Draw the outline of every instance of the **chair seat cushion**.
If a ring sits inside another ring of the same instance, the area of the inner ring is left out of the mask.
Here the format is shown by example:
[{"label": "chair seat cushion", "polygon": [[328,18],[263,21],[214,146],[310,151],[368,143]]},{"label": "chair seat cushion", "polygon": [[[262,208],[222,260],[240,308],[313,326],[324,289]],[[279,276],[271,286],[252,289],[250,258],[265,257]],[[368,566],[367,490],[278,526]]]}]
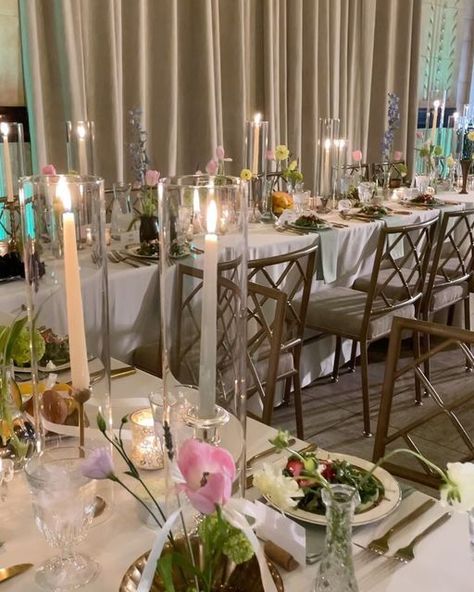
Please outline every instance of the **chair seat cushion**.
[{"label": "chair seat cushion", "polygon": [[[430,311],[435,312],[443,309],[461,300],[467,296],[469,291],[468,285],[467,281],[462,283],[438,289],[433,289],[430,305]],[[438,283],[444,282],[444,278],[440,277]],[[435,286],[436,288],[436,281]]]},{"label": "chair seat cushion", "polygon": [[[410,278],[411,270],[402,267],[401,272],[408,286],[411,294],[409,294],[399,274],[394,274],[395,270],[391,268],[388,269],[381,269],[379,272],[377,285],[381,287],[388,281],[388,285],[384,287],[383,292],[385,296],[399,300],[405,300],[410,297],[416,287],[416,283],[419,277],[418,273],[413,273],[413,277]],[[372,277],[371,273],[357,278],[352,287],[356,290],[364,292],[368,292]]]},{"label": "chair seat cushion", "polygon": [[[323,290],[311,296],[308,308],[306,323],[308,327],[334,334],[353,337],[359,340],[361,333],[362,323],[365,309],[367,295],[363,292],[349,288],[341,287],[335,287]],[[367,338],[372,341],[390,333],[393,316],[398,316],[406,318],[414,318],[415,308],[413,304],[408,304],[387,313],[372,317],[369,322]],[[373,311],[387,307],[383,299],[376,299],[373,304]]]}]

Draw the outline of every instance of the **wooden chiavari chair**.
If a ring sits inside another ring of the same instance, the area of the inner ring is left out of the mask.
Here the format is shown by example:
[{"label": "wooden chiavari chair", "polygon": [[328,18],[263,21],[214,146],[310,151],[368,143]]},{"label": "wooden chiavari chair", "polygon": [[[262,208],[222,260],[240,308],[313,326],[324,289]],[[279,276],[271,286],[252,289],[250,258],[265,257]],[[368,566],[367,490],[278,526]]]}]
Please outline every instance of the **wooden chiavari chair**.
[{"label": "wooden chiavari chair", "polygon": [[[474,333],[466,330],[430,322],[395,317],[392,324],[373,454],[373,461],[376,462],[394,448],[406,447],[429,458],[430,454],[430,440],[422,437],[430,425],[436,424],[438,436],[442,428],[447,440],[455,437],[457,442],[462,443],[466,450],[466,455],[459,459],[460,454],[453,451],[444,461],[474,461],[474,443],[472,435],[472,420],[474,404],[474,388],[472,384],[464,388],[453,389],[453,378],[445,375],[447,370],[445,365],[436,383],[432,378],[428,378],[423,370],[425,361],[453,348],[474,362],[474,358],[467,345],[474,344]],[[439,478],[426,464],[420,461],[417,469],[412,468],[411,463],[400,464],[394,461],[403,461],[402,455],[394,457],[383,466],[392,474],[433,487],[438,488],[440,483]],[[430,395],[429,401],[422,407],[412,407],[409,417],[396,415],[399,400],[401,406],[404,401],[403,393],[412,399],[412,389],[403,382],[414,374],[415,381],[420,380]],[[405,362],[400,359],[402,336],[407,331],[430,337],[430,341],[436,340],[436,344],[426,351],[416,353]],[[397,385],[401,385],[401,393],[396,393]],[[422,449],[423,442],[427,452]]]}]

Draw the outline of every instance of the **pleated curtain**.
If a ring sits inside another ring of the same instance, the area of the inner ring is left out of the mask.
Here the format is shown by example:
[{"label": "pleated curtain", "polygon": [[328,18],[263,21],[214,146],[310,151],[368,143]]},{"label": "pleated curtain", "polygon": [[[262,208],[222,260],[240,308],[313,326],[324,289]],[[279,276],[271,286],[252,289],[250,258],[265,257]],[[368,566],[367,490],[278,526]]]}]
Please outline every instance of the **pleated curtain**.
[{"label": "pleated curtain", "polygon": [[66,169],[65,120],[94,120],[96,128],[96,172],[106,178],[106,184],[131,176],[127,147],[129,140],[129,109],[143,109],[143,125],[149,134],[147,147],[152,166],[167,175],[191,173],[198,168],[203,169],[219,144],[224,145],[227,155],[235,159],[228,170],[237,174],[243,165],[243,133],[245,120],[259,110],[270,123],[270,146],[287,142],[292,152],[300,157],[307,187],[315,186],[318,121],[320,117],[340,117],[342,135],[350,140],[350,149],[361,149],[367,161],[377,161],[386,120],[388,91],[400,95],[401,125],[395,140],[395,149],[402,150],[411,161],[416,127],[417,85],[421,0],[19,0],[25,83],[32,138],[34,169],[52,161],[60,171]]}]

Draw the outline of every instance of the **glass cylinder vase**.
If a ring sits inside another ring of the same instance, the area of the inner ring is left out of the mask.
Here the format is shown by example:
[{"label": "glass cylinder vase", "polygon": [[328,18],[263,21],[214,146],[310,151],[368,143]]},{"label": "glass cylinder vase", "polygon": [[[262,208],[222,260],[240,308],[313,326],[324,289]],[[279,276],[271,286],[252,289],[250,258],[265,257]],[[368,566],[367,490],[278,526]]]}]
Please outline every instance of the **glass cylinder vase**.
[{"label": "glass cylinder vase", "polygon": [[322,491],[322,497],[326,507],[326,517],[327,521],[325,546],[314,588],[314,592],[325,592],[329,590],[333,592],[358,592],[358,587],[355,575],[352,554],[352,520],[355,508],[360,501],[356,490],[351,486],[335,484]]},{"label": "glass cylinder vase", "polygon": [[334,191],[334,174],[337,152],[336,154],[335,140],[339,134],[339,119],[321,118],[319,122],[318,151],[317,162],[318,160],[317,181],[317,194],[320,198],[323,206],[321,211],[328,211],[327,202],[332,198]]},{"label": "glass cylinder vase", "polygon": [[160,230],[161,309],[164,405],[166,414],[166,401],[173,400],[173,415],[179,419],[173,430],[178,447],[183,438],[194,437],[229,449],[236,462],[240,483],[243,487],[245,455],[245,397],[246,342],[247,226],[247,184],[234,177],[200,175],[167,179],[159,183],[158,191]]},{"label": "glass cylinder vase", "polygon": [[[98,437],[98,431],[93,429],[98,409],[111,427],[109,328],[108,305],[107,258],[105,242],[105,209],[103,179],[95,177],[83,177],[68,175],[27,177],[21,180],[19,194],[22,228],[26,291],[24,301],[33,355],[24,370],[31,373],[32,412],[38,432],[79,438],[81,446]],[[84,213],[90,226],[92,245],[86,245]]]},{"label": "glass cylinder vase", "polygon": [[68,172],[72,174],[89,175],[94,175],[94,153],[95,127],[93,121],[66,121],[67,158]]}]

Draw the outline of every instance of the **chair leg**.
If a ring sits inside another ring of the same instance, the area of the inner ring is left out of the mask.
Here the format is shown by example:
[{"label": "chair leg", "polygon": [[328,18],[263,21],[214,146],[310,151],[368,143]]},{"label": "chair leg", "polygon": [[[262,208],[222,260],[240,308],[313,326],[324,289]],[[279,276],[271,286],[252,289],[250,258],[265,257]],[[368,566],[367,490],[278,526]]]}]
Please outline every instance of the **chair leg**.
[{"label": "chair leg", "polygon": [[[427,354],[430,350],[431,346],[430,341],[430,335],[425,332],[423,340],[423,349],[422,347],[423,354]],[[424,362],[424,373],[427,379],[430,380],[430,359],[428,356]],[[424,388],[424,396],[428,398],[429,394]]]},{"label": "chair leg", "polygon": [[303,420],[302,399],[301,386],[300,375],[298,371],[293,378],[294,400],[295,409],[296,425],[296,434],[299,439],[304,440],[304,425]]},{"label": "chair leg", "polygon": [[[413,351],[415,360],[419,358],[421,353],[420,348],[420,337],[418,331],[414,331],[412,339],[413,339]],[[418,377],[415,372],[415,405],[423,405],[422,398],[421,385]]]},{"label": "chair leg", "polygon": [[451,305],[448,310],[447,323],[448,326],[453,326],[454,317],[455,311],[455,305]]},{"label": "chair leg", "polygon": [[371,430],[370,413],[369,385],[368,378],[368,343],[365,341],[361,341],[360,345],[361,351],[361,367],[362,387],[363,409],[363,413],[364,429],[363,433],[367,438],[372,436]]},{"label": "chair leg", "polygon": [[283,399],[283,401],[285,405],[289,405],[291,396],[291,392],[292,380],[291,376],[285,379],[285,389]]},{"label": "chair leg", "polygon": [[355,372],[357,347],[357,341],[353,339],[352,343],[351,352],[351,356],[349,368],[351,372]]},{"label": "chair leg", "polygon": [[[464,326],[466,330],[471,330],[470,315],[470,295],[468,294],[467,298],[464,299]],[[473,368],[471,360],[468,358],[466,358],[466,372],[472,372]],[[466,346],[471,352],[471,344],[466,344]]]},{"label": "chair leg", "polygon": [[336,338],[336,345],[334,359],[333,371],[332,375],[332,379],[331,379],[333,383],[338,382],[339,373],[340,357],[342,346],[342,338],[338,336]]}]

